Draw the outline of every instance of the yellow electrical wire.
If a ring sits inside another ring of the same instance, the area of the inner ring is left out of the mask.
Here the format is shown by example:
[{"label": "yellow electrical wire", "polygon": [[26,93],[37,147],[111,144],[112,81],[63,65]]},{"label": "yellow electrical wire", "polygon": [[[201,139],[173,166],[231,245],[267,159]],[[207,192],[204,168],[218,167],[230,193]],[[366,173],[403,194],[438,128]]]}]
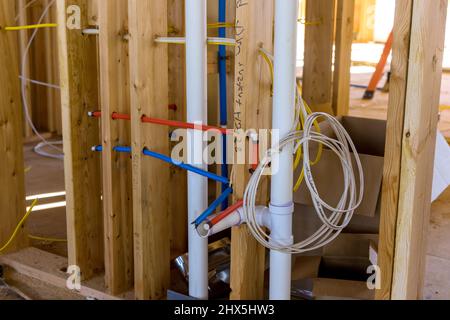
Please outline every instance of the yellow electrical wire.
[{"label": "yellow electrical wire", "polygon": [[218,40],[222,38],[208,38],[207,43],[210,45],[215,45],[226,46],[235,47],[238,45],[234,42],[230,42],[222,41]]},{"label": "yellow electrical wire", "polygon": [[259,50],[259,53],[267,63],[269,67],[270,71],[271,79],[271,96],[273,96],[273,92],[274,74],[274,66],[272,61],[269,57],[264,50]]},{"label": "yellow electrical wire", "polygon": [[[259,52],[260,54],[268,64],[270,70],[272,82],[272,90],[271,94],[273,95],[274,70],[274,64],[270,58],[264,50],[260,49]],[[294,165],[294,171],[298,168],[301,162],[302,156],[303,156],[301,147],[299,148],[296,154]],[[321,159],[323,152],[323,145],[319,143],[319,149],[315,161],[311,162],[311,166],[316,165]],[[296,183],[294,188],[294,192],[298,191],[304,179],[304,168],[302,171]],[[304,115],[300,111],[300,121],[297,130],[299,131],[303,129],[305,122]],[[321,131],[318,121],[316,120],[314,123],[314,127],[319,134]],[[313,113],[308,104],[303,100],[308,115]],[[302,92],[302,88],[300,84],[301,83],[297,83],[297,89],[300,94]]]},{"label": "yellow electrical wire", "polygon": [[4,252],[11,244],[17,235],[23,225],[26,221],[30,215],[32,211],[37,204],[38,203],[38,199],[35,199],[25,215],[20,221],[17,225],[14,231],[9,239],[0,249],[0,253]]},{"label": "yellow electrical wire", "polygon": [[306,26],[317,26],[322,24],[322,20],[316,21],[308,21],[304,18],[300,18],[302,19],[298,19],[298,22]]},{"label": "yellow electrical wire", "polygon": [[234,28],[235,26],[235,24],[233,23],[211,23],[207,25],[209,29],[228,28]]},{"label": "yellow electrical wire", "polygon": [[[302,147],[297,150],[294,166],[294,172],[298,168],[301,162],[302,156],[303,158]],[[305,175],[304,168],[303,168],[299,177],[294,187],[294,192],[297,192],[303,182]],[[318,152],[315,161],[311,162],[311,166],[316,165],[321,159],[323,152],[323,145],[319,144]],[[302,130],[305,122],[304,115],[300,112],[300,122],[298,127],[298,131]],[[314,126],[317,132],[321,134],[321,130],[318,121],[314,121]],[[308,104],[304,100],[304,104],[308,114],[312,114],[312,111]],[[298,82],[297,84],[297,88],[300,93],[303,90]]]},{"label": "yellow electrical wire", "polygon": [[67,242],[67,240],[66,239],[50,238],[37,236],[31,235],[28,236],[28,237],[33,240],[47,242]]},{"label": "yellow electrical wire", "polygon": [[[235,41],[231,39],[219,38],[218,38],[211,37],[207,38],[207,44],[210,45],[219,45],[235,47],[237,45]],[[181,37],[159,37],[155,39],[155,42],[159,43],[174,44],[178,44],[185,45],[186,43],[186,39]]]},{"label": "yellow electrical wire", "polygon": [[6,27],[3,29],[6,31],[13,31],[28,30],[32,29],[49,28],[53,28],[57,27],[57,24],[55,23],[45,23],[47,24],[42,24],[30,25]]}]

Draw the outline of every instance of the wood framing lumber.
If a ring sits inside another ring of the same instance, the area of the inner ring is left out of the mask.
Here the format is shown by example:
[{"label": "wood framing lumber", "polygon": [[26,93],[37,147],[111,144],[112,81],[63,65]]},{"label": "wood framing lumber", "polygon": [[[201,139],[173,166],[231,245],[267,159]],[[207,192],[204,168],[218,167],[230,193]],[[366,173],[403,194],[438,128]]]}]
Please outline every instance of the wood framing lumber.
[{"label": "wood framing lumber", "polygon": [[115,113],[130,114],[130,80],[127,37],[128,33],[128,7],[127,2],[120,0],[102,0],[98,2],[99,8],[99,26],[101,31],[99,38],[99,64],[102,118],[101,119],[103,151],[102,156],[103,182],[103,200],[105,243],[105,278],[107,290],[112,294],[120,294],[134,287],[133,219],[132,200],[132,162],[129,155],[112,151],[115,146],[129,146],[131,142],[131,131],[130,122],[113,120],[111,115]]},{"label": "wood framing lumber", "polygon": [[[169,209],[171,240],[171,245],[172,257],[176,257],[184,254],[188,251],[187,234],[188,215],[187,208],[187,173],[183,170],[173,166],[170,171],[170,190]],[[177,108],[170,112],[170,119],[177,121],[186,121],[185,80],[185,46],[168,46],[169,97],[169,104],[174,104]],[[170,31],[169,36],[180,37],[185,37],[184,8],[184,4],[185,0],[168,0],[168,22]]]},{"label": "wood framing lumber", "polygon": [[431,200],[431,194],[441,81],[445,23],[448,0],[428,2],[416,0],[398,0],[396,6],[396,18],[394,32],[391,93],[389,109],[380,232],[379,259],[382,284],[381,289],[377,291],[377,299],[419,299],[422,295],[425,257]]},{"label": "wood framing lumber", "polygon": [[[22,106],[20,93],[18,52],[17,33],[5,31],[3,27],[15,25],[15,3],[11,1],[0,1],[0,63],[2,67],[0,74],[0,152],[1,156],[0,165],[0,202],[1,206],[0,213],[0,248],[8,241],[17,225],[25,214],[24,158],[23,153],[23,131]],[[10,246],[3,253],[25,247],[28,243],[23,227]]]},{"label": "wood framing lumber", "polygon": [[[258,50],[262,47],[269,52],[273,52],[273,33],[274,3],[270,0],[252,0],[247,2],[236,1],[236,40],[238,44],[235,50],[234,126],[235,130],[266,129],[271,128],[271,78],[269,70]],[[264,293],[265,249],[252,236],[246,226],[241,226],[232,229],[231,286],[231,299],[235,300],[246,299],[264,299]],[[233,183],[235,200],[242,199],[249,176],[250,165],[235,165],[235,173]],[[266,203],[268,199],[268,183],[264,180],[260,190],[262,203]],[[251,143],[237,140],[236,152],[241,152],[242,146],[250,147]]]},{"label": "wood framing lumber", "polygon": [[350,102],[351,60],[353,37],[354,20],[355,0],[337,0],[336,34],[335,57],[333,81],[333,97],[332,106],[335,115],[344,116],[349,114]]},{"label": "wood framing lumber", "polygon": [[144,147],[162,154],[169,155],[169,132],[168,127],[145,124],[141,122],[143,116],[168,119],[168,51],[167,45],[155,43],[154,39],[158,36],[167,36],[167,2],[150,0],[129,0],[130,49],[131,123],[132,132],[133,184],[134,249],[135,273],[135,290],[137,299],[153,299],[164,298],[170,282],[170,243],[169,220],[170,168],[167,164],[160,161],[143,155]]},{"label": "wood framing lumber", "polygon": [[395,237],[399,196],[399,190],[401,163],[401,152],[403,132],[403,126],[407,87],[408,63],[410,48],[410,43],[412,4],[412,0],[398,0],[396,4],[396,9],[394,29],[393,56],[391,66],[391,78],[387,125],[386,148],[390,152],[385,152],[385,160],[383,176],[379,250],[378,261],[381,273],[381,287],[376,293],[376,298],[388,300],[391,298],[393,263],[394,257]]},{"label": "wood framing lumber", "polygon": [[[27,14],[22,9],[26,4],[26,0],[16,0],[16,12],[18,16],[18,24],[23,25],[27,25],[28,21]],[[29,40],[28,33],[24,32],[18,32],[19,46],[19,57],[23,57],[24,52]],[[33,111],[31,101],[31,92],[30,83],[27,82],[25,85],[26,101],[28,108],[28,112],[31,117]],[[31,126],[26,122],[24,117],[24,137],[29,138],[33,136],[33,132]],[[22,70],[21,59],[19,59],[19,73],[23,73],[30,76],[30,69],[29,64],[25,64],[24,70]]]},{"label": "wood framing lumber", "polygon": [[67,210],[68,249],[69,263],[80,267],[83,278],[88,279],[98,272],[102,271],[104,266],[103,222],[101,195],[101,178],[100,159],[99,155],[91,151],[92,146],[99,144],[99,122],[89,118],[87,112],[99,109],[97,61],[97,38],[89,36],[82,35],[82,29],[87,26],[87,11],[89,0],[57,0],[59,66],[60,74],[65,164],[65,175]]},{"label": "wood framing lumber", "polygon": [[376,6],[376,0],[357,0],[355,3],[355,9],[356,17],[355,25],[356,41],[361,43],[365,43],[370,42],[374,40],[374,35],[375,21],[373,18],[375,14]]},{"label": "wood framing lumber", "polygon": [[324,111],[332,114],[332,64],[335,23],[335,0],[307,0],[306,5],[305,44],[303,79],[303,97],[314,111]]},{"label": "wood framing lumber", "polygon": [[[45,30],[45,46],[40,49],[44,51],[45,56],[46,78],[48,83],[56,85],[59,85],[58,56],[58,51],[53,49],[57,47],[57,30],[52,28]],[[54,88],[47,88],[47,102],[48,115],[47,113],[48,122],[47,127],[50,132],[54,132],[58,134],[62,134],[61,111],[61,99],[59,90]],[[56,19],[56,7],[54,4],[50,9],[46,20],[50,23],[55,23]],[[47,0],[46,5],[50,4],[51,0]]]},{"label": "wood framing lumber", "polygon": [[[45,28],[38,31],[33,41],[34,45],[30,47],[27,59],[27,63],[31,72],[28,77],[32,79],[39,79],[47,82],[47,65],[46,65],[48,53],[46,49],[46,42],[50,31],[56,31]],[[33,110],[33,120],[34,124],[39,130],[51,132],[53,129],[53,120],[50,115],[51,109],[47,94],[49,91],[48,87],[38,85],[30,84],[31,102]],[[47,1],[38,1],[25,11],[28,15],[28,21],[33,23],[38,21],[42,15],[44,9],[48,5]],[[41,22],[47,23],[49,18],[48,16],[51,10],[49,10],[47,17]],[[30,34],[32,34],[34,30],[32,30]]]},{"label": "wood framing lumber", "polygon": [[[66,273],[68,262],[67,258],[63,257],[31,247],[6,255],[0,257],[0,264],[11,268],[16,272],[41,281],[47,284],[60,288],[70,290],[67,286],[68,279],[71,274]],[[115,296],[108,294],[104,285],[103,277],[99,275],[87,281],[82,281],[80,289],[75,292],[87,298],[99,300],[110,300],[133,299],[133,293],[129,291],[119,296]]]},{"label": "wood framing lumber", "polygon": [[399,199],[396,239],[395,243],[394,272],[391,299],[421,299],[423,292],[427,238],[430,216],[434,161],[442,74],[442,69],[448,0],[426,1],[415,0],[413,4],[409,64],[403,136]]}]

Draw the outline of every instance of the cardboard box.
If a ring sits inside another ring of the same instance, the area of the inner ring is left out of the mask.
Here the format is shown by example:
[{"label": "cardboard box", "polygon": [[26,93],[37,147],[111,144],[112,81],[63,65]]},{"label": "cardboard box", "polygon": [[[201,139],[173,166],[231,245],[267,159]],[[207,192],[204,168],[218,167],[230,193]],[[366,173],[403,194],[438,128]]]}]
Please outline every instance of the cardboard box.
[{"label": "cardboard box", "polygon": [[316,256],[305,256],[296,258],[293,270],[293,295],[298,298],[303,299],[345,299],[372,300],[374,297],[374,291],[369,289],[367,285],[367,280],[369,276],[367,273],[367,267],[373,263],[370,260],[370,253],[373,242],[378,242],[378,236],[371,234],[342,234],[338,239],[324,248],[322,252],[322,257]]},{"label": "cardboard box", "polygon": [[372,242],[378,243],[378,235],[368,234],[341,234],[335,241],[324,247],[322,260],[319,271],[319,276],[326,278],[333,278],[345,280],[359,281],[366,282],[368,278],[367,269],[372,264],[370,255]]},{"label": "cardboard box", "polygon": [[318,278],[313,280],[313,296],[318,300],[329,300],[334,298],[339,299],[371,300],[374,300],[375,296],[375,290],[369,290],[365,282],[332,279]]},{"label": "cardboard box", "polygon": [[[367,234],[377,234],[379,230],[381,205],[381,194],[386,133],[386,121],[351,117],[338,118],[351,137],[358,151],[362,163],[365,181],[365,191],[362,204],[356,211],[351,222],[345,231],[346,233]],[[339,161],[332,151],[324,149],[322,160],[316,165],[312,169],[319,192],[324,200],[332,205],[337,205],[343,188],[343,176]],[[304,182],[301,188],[294,195],[295,208],[294,221],[294,235],[297,240],[304,239],[314,233],[322,224],[317,216],[313,207],[309,191]],[[436,200],[439,196],[450,184],[450,147],[439,132],[437,138],[434,172],[432,201]],[[323,133],[330,136],[334,135],[328,123],[323,121],[320,125]],[[314,158],[316,146],[311,144],[311,158]],[[295,174],[297,178],[301,171],[300,167]]]},{"label": "cardboard box", "polygon": [[[340,117],[338,119],[342,124],[349,134],[355,145],[360,157],[364,174],[364,195],[363,200],[360,206],[355,212],[356,215],[361,215],[369,217],[375,217],[379,208],[379,204],[381,197],[381,189],[384,160],[384,154],[386,131],[386,122],[380,120],[366,119],[350,117]],[[312,167],[312,172],[320,195],[326,202],[333,206],[337,205],[342,194],[344,186],[343,174],[341,164],[337,156],[331,150],[324,148],[321,160],[316,165]],[[301,187],[294,195],[294,202],[301,205],[311,206],[313,205],[308,188],[304,182]],[[327,121],[320,124],[322,133],[332,137],[334,134]],[[358,175],[356,161],[352,160],[355,170],[355,175],[358,181]],[[296,178],[300,173],[301,167],[296,171]],[[313,159],[314,151],[311,156]]]},{"label": "cardboard box", "polygon": [[[374,291],[367,288],[366,277],[367,266],[377,264],[378,239],[381,205],[381,194],[386,133],[386,122],[381,120],[363,119],[351,117],[340,117],[340,121],[351,137],[359,154],[362,163],[365,181],[365,191],[363,201],[346,229],[336,240],[324,248],[297,257],[294,269],[295,273],[294,282],[296,290],[302,297],[319,299],[326,298],[374,299]],[[336,205],[343,190],[343,175],[339,159],[329,150],[325,149],[321,160],[312,170],[320,196],[331,205]],[[306,239],[318,230],[323,224],[317,215],[304,182],[299,191],[294,194],[295,209],[293,225],[295,243]],[[450,148],[443,138],[441,134],[438,134],[433,186],[433,201],[450,185]],[[327,123],[320,123],[322,133],[333,136],[331,129]],[[314,158],[317,147],[311,144],[311,158]],[[301,169],[294,174],[298,177]]]}]

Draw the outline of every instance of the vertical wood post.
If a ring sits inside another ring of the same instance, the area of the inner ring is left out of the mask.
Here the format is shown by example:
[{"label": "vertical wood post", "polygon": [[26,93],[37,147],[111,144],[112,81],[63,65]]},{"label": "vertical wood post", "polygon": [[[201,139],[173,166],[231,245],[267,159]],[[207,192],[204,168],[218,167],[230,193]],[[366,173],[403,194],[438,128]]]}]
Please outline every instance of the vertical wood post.
[{"label": "vertical wood post", "polygon": [[103,198],[105,237],[105,272],[106,286],[111,294],[120,294],[132,288],[134,283],[133,248],[132,176],[132,163],[129,155],[112,151],[115,146],[131,146],[131,130],[129,121],[112,120],[112,113],[130,114],[130,82],[127,35],[128,31],[128,6],[126,1],[120,0],[100,0],[99,5],[99,26],[101,31],[99,40],[100,64],[103,153],[102,152],[103,166]]},{"label": "vertical wood post", "polygon": [[[65,167],[65,174],[67,209],[68,249],[69,263],[80,267],[83,278],[89,278],[97,272],[102,271],[104,266],[103,221],[102,217],[100,155],[91,151],[92,146],[99,144],[100,138],[98,121],[88,118],[88,112],[99,109],[97,61],[97,37],[83,35],[81,30],[87,27],[88,5],[91,0],[57,0],[58,32],[59,63],[61,90]],[[73,16],[76,20],[78,11],[81,15],[81,29],[68,29],[67,24],[67,19]]]},{"label": "vertical wood post", "polygon": [[377,293],[377,299],[421,299],[424,278],[427,236],[431,203],[431,195],[441,81],[447,0],[431,1],[409,0],[399,0],[396,9],[396,22],[394,30],[394,52],[390,104],[389,109],[387,139],[380,236],[380,260],[382,287]]},{"label": "vertical wood post", "polygon": [[[187,172],[177,167],[172,167],[170,174],[170,194],[169,207],[172,257],[178,256],[186,253],[188,249],[187,236],[188,213],[187,208]],[[168,47],[169,89],[169,104],[176,105],[176,110],[170,110],[170,119],[178,121],[186,121],[185,80],[185,50],[184,46],[172,45]],[[169,35],[175,37],[185,37],[184,6],[185,0],[168,0],[168,22],[170,31]]]},{"label": "vertical wood post", "polygon": [[314,111],[322,111],[332,113],[331,102],[332,104],[332,64],[335,23],[335,0],[307,0],[306,7],[305,46],[303,80],[303,97]]},{"label": "vertical wood post", "polygon": [[351,61],[353,37],[354,20],[355,0],[337,0],[336,36],[336,38],[334,72],[333,85],[333,98],[332,105],[334,114],[340,116],[349,114],[350,94],[351,70]]},{"label": "vertical wood post", "polygon": [[[14,1],[0,1],[0,64],[2,68],[0,75],[0,150],[1,157],[0,164],[0,202],[1,206],[0,215],[0,247],[6,243],[19,222],[25,214],[24,167],[23,150],[23,131],[22,106],[19,88],[19,83],[17,34],[13,32],[8,32],[2,29],[6,26],[15,26]],[[25,232],[20,232],[12,244],[7,250],[11,251],[25,247],[28,243]]]},{"label": "vertical wood post", "polygon": [[169,115],[168,110],[168,50],[166,44],[158,44],[154,42],[156,36],[167,36],[167,1],[143,0],[129,0],[130,46],[131,100],[133,163],[133,188],[135,285],[136,299],[155,299],[165,297],[170,281],[170,243],[168,202],[170,191],[170,166],[158,160],[143,155],[144,147],[162,154],[169,155],[169,131],[167,127],[147,124],[142,124],[141,120],[143,116],[167,119]]},{"label": "vertical wood post", "polygon": [[[18,65],[19,67],[18,72],[21,73],[23,72],[27,77],[30,77],[30,68],[29,64],[26,64],[24,70],[22,70],[22,57],[24,53],[29,40],[28,33],[22,31],[18,33],[19,45],[19,58]],[[28,25],[27,11],[20,10],[26,6],[26,0],[16,0],[16,13],[19,14],[18,24],[23,25]],[[26,82],[25,90],[26,96],[26,102],[28,106],[28,112],[31,118],[32,116],[31,92],[30,83]],[[26,138],[30,138],[34,134],[30,125],[26,121],[24,116],[24,134]]]},{"label": "vertical wood post", "polygon": [[[235,55],[235,91],[234,126],[236,130],[267,129],[271,127],[271,80],[269,70],[259,53],[261,46],[269,52],[273,52],[273,31],[274,3],[270,0],[252,0],[246,2],[236,1],[236,40],[238,44]],[[265,250],[252,236],[246,226],[232,228],[231,286],[231,299],[237,300],[242,299],[264,299]],[[250,165],[235,165],[234,192],[236,199],[242,199],[249,176]],[[261,193],[267,192],[268,185],[266,180],[261,189]],[[237,144],[249,146],[248,142],[237,141]],[[267,197],[262,197],[260,201],[267,201]]]}]

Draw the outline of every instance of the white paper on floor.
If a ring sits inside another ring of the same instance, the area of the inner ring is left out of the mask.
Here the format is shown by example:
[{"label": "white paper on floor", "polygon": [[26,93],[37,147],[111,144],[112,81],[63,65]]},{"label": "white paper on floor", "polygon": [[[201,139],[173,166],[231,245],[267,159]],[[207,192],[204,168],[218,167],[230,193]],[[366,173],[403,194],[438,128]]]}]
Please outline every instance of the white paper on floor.
[{"label": "white paper on floor", "polygon": [[436,153],[435,160],[434,173],[432,193],[432,202],[438,199],[441,194],[450,186],[450,147],[442,134],[438,131],[436,146]]}]

